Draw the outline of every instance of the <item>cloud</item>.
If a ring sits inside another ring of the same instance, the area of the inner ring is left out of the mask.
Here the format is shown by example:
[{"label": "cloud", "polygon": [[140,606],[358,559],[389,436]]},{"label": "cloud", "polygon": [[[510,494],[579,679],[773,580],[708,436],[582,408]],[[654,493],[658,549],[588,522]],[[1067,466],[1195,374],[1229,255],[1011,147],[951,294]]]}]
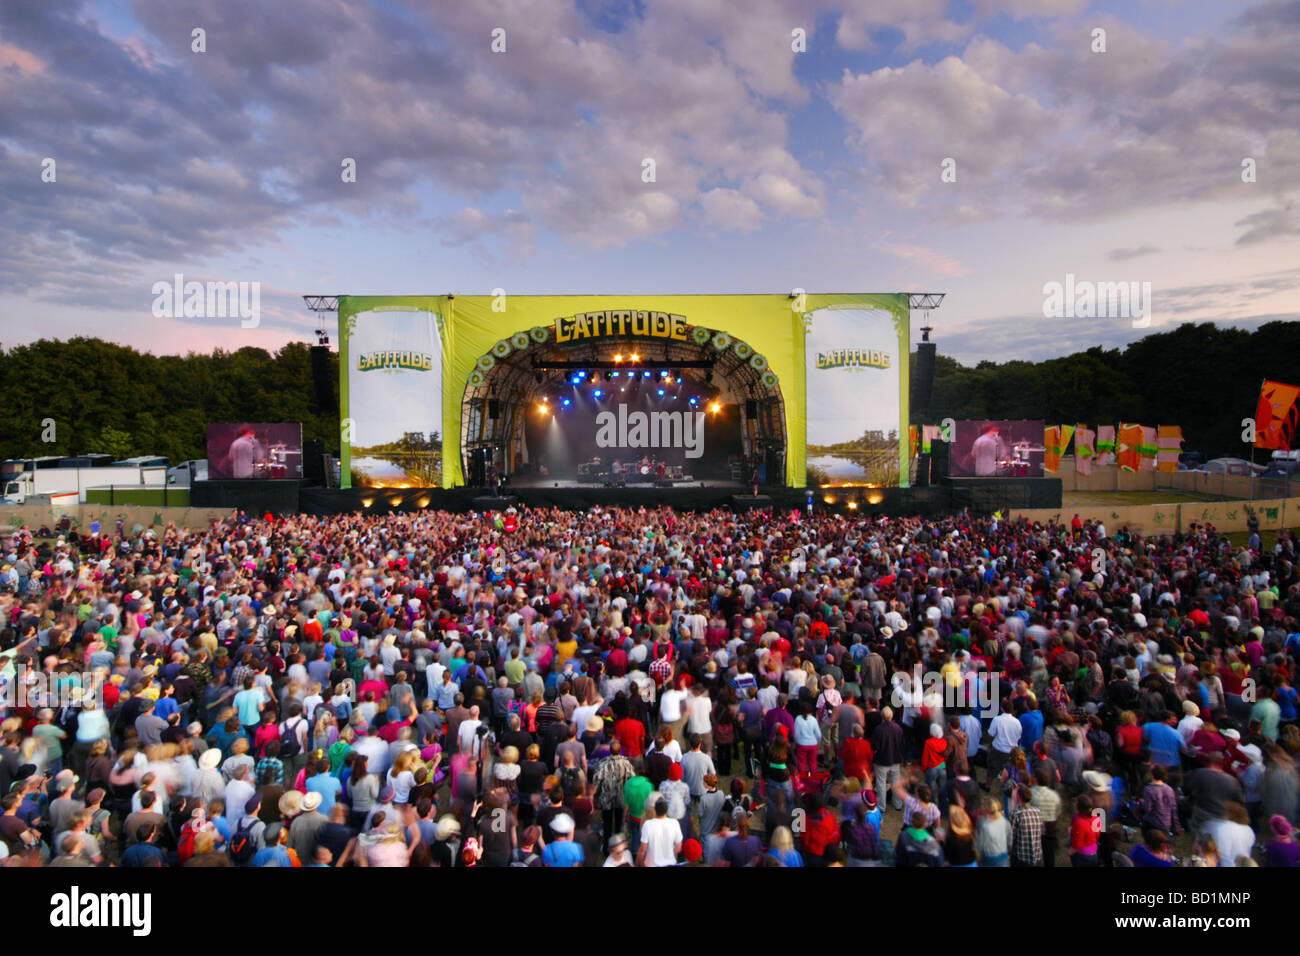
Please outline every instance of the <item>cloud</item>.
[{"label": "cloud", "polygon": [[[916,60],[902,68],[885,67],[864,75],[846,71],[837,87],[830,92],[830,101],[850,125],[849,142],[865,153],[877,174],[877,185],[898,200],[912,206],[926,199],[942,204],[941,195],[961,196],[989,215],[996,211],[991,202],[971,198],[974,193],[1001,184],[1011,157],[1033,153],[1048,142],[1059,119],[1030,95],[1007,90],[958,57],[948,57],[932,66]],[[948,159],[955,161],[956,183],[941,181],[941,164]]]},{"label": "cloud", "polygon": [[[875,186],[898,203],[922,207],[944,224],[1019,215],[1059,224],[1088,222],[1148,209],[1206,201],[1229,202],[1257,198],[1256,189],[1281,199],[1300,188],[1300,74],[1289,30],[1300,3],[1264,3],[1217,31],[1180,44],[1149,36],[1110,16],[1056,20],[1047,25],[1044,36],[1015,50],[989,36],[975,35],[960,56],[861,73],[847,72],[828,97],[845,121],[850,145],[866,164]],[[1070,4],[1023,4],[1008,11],[1025,15],[1069,12]],[[1241,160],[1248,155],[1259,159],[1260,184],[1242,183]],[[957,183],[940,184],[938,162],[946,156],[957,162]],[[1107,53],[1093,53],[1087,40],[1094,25],[1107,29]],[[1276,212],[1272,221],[1286,226],[1287,214]]]},{"label": "cloud", "polygon": [[[821,214],[825,200],[822,184],[789,150],[786,108],[809,97],[795,76],[791,29],[817,27],[798,0],[675,0],[594,18],[589,5],[504,0],[491,4],[370,4],[333,0],[268,5],[257,0],[136,0],[132,9],[137,35],[113,37],[87,6],[70,0],[6,7],[0,51],[0,188],[6,196],[5,245],[26,248],[0,265],[0,289],[63,297],[73,261],[86,273],[168,269],[277,242],[292,227],[422,222],[424,194],[439,193],[471,211],[511,207],[507,214],[462,212],[433,220],[445,242],[461,246],[504,233],[520,250],[543,228],[574,247],[611,248],[680,228],[690,215],[719,215],[718,190],[740,191],[765,220]],[[49,155],[59,163],[57,183],[40,182],[40,160]],[[206,53],[191,51],[194,26],[206,29]],[[505,29],[506,51],[492,52],[493,29]],[[355,161],[356,182],[342,181],[341,162]],[[655,182],[641,179],[645,158],[656,160]]]},{"label": "cloud", "polygon": [[726,230],[746,232],[756,230],[761,224],[762,214],[757,202],[737,190],[724,188],[715,188],[705,193],[700,200],[707,223]]},{"label": "cloud", "polygon": [[910,50],[931,44],[954,44],[969,37],[973,28],[973,23],[959,23],[948,18],[949,0],[875,0],[875,2],[853,5],[840,16],[837,22],[836,42],[848,50],[862,50],[874,47],[873,36],[881,30],[897,30],[903,34],[903,49]]},{"label": "cloud", "polygon": [[966,276],[970,273],[970,269],[955,259],[924,247],[906,244],[882,244],[877,247],[890,254],[905,260],[914,262],[928,269],[935,275],[950,278]]},{"label": "cloud", "polygon": [[1281,205],[1251,214],[1235,223],[1236,227],[1247,229],[1236,240],[1236,245],[1250,245],[1270,239],[1300,236],[1300,209],[1294,201],[1288,201]]},{"label": "cloud", "polygon": [[1148,244],[1144,244],[1136,247],[1112,249],[1107,256],[1108,260],[1117,262],[1126,261],[1157,253],[1161,251],[1158,247]]}]

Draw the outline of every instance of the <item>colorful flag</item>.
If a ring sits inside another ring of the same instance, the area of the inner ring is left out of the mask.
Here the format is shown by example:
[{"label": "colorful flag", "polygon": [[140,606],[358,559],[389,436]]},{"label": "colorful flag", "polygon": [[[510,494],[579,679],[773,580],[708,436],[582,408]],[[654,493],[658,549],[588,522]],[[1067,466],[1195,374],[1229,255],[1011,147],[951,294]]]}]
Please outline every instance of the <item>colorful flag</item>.
[{"label": "colorful flag", "polygon": [[1159,426],[1157,432],[1158,438],[1157,469],[1162,472],[1175,472],[1179,461],[1179,457],[1184,439],[1181,426]]},{"label": "colorful flag", "polygon": [[1141,454],[1140,449],[1143,439],[1143,430],[1141,425],[1132,423],[1119,423],[1116,458],[1120,468],[1125,471],[1135,472],[1139,469]]},{"label": "colorful flag", "polygon": [[1045,427],[1045,450],[1044,466],[1045,470],[1054,473],[1058,473],[1061,459],[1069,443],[1075,427],[1069,425],[1059,425]]},{"label": "colorful flag", "polygon": [[1110,465],[1115,462],[1116,441],[1116,433],[1114,425],[1098,425],[1096,440],[1097,465],[1103,467]]},{"label": "colorful flag", "polygon": [[1255,448],[1289,450],[1296,448],[1297,426],[1300,421],[1300,410],[1297,406],[1297,398],[1300,394],[1300,387],[1265,380],[1262,386],[1255,418]]},{"label": "colorful flag", "polygon": [[1150,471],[1155,469],[1159,450],[1157,442],[1157,428],[1142,426],[1142,438],[1138,448],[1140,457],[1139,464],[1139,469],[1143,471]]},{"label": "colorful flag", "polygon": [[1091,475],[1093,463],[1097,453],[1095,443],[1097,433],[1081,424],[1076,426],[1074,439],[1075,455],[1075,467],[1078,474]]}]

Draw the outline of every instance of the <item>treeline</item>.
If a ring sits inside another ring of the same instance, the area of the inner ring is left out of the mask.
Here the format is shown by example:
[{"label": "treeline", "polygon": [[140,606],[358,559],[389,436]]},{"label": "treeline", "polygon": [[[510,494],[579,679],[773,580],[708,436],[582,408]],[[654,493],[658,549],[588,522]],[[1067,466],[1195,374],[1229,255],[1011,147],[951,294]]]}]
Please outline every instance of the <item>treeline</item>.
[{"label": "treeline", "polygon": [[[173,462],[206,457],[204,425],[210,422],[301,421],[305,440],[320,439],[332,455],[339,451],[337,409],[314,410],[309,344],[292,342],[273,353],[257,348],[160,357],[94,338],[75,338],[68,341],[43,340],[0,352],[0,458],[103,453],[119,458],[148,454],[167,456]],[[1248,456],[1241,439],[1242,419],[1253,415],[1264,377],[1300,385],[1300,322],[1271,322],[1252,332],[1208,323],[1186,325],[1145,337],[1121,350],[1096,348],[1043,362],[983,362],[968,368],[939,352],[931,408],[924,421],[914,406],[913,424],[937,423],[944,419],[1042,419],[1048,424],[1136,422],[1147,425],[1182,425],[1186,449],[1217,455]],[[337,395],[338,356],[331,352],[331,369]]]},{"label": "treeline", "polygon": [[1300,385],[1300,322],[1267,322],[1253,332],[1206,323],[1182,325],[1168,332],[1152,334],[1120,350],[1097,348],[1045,361],[982,362],[969,368],[943,355],[940,340],[930,412],[923,422],[914,406],[912,424],[937,424],[944,419],[1043,419],[1046,424],[1103,424],[1127,421],[1150,426],[1181,425],[1185,437],[1184,450],[1205,452],[1209,456],[1249,457],[1249,447],[1242,442],[1243,419],[1254,415],[1263,378]]},{"label": "treeline", "polygon": [[[206,457],[205,424],[221,422],[302,422],[304,440],[321,439],[330,453],[339,453],[338,405],[324,412],[314,411],[309,344],[291,343],[273,353],[256,348],[179,356],[156,356],[95,338],[76,338],[66,341],[44,340],[0,352],[0,458],[105,453],[120,458],[149,454],[167,456],[172,463]],[[331,353],[333,380],[337,383],[337,353]]]}]

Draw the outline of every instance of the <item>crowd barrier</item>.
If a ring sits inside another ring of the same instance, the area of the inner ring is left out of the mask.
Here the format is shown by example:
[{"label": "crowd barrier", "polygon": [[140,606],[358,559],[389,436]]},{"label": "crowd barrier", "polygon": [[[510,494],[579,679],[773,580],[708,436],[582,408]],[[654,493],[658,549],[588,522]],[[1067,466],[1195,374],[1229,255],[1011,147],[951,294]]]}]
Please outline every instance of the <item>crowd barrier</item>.
[{"label": "crowd barrier", "polygon": [[1251,509],[1258,516],[1260,531],[1274,531],[1289,528],[1300,522],[1300,497],[1243,501],[1239,500],[1135,505],[1091,505],[1068,509],[1014,509],[1009,513],[1014,517],[1039,522],[1057,521],[1068,524],[1076,512],[1082,520],[1102,522],[1110,535],[1124,526],[1143,534],[1167,534],[1189,530],[1191,524],[1211,525],[1223,533],[1246,531]]}]

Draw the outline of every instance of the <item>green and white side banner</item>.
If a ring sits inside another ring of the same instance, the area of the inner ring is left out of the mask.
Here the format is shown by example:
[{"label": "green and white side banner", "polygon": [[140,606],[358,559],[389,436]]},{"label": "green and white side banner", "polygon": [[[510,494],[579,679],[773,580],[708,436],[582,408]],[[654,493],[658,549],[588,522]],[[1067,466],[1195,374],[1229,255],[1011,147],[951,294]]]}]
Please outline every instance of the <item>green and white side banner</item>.
[{"label": "green and white side banner", "polygon": [[341,487],[439,487],[442,483],[442,382],[443,360],[441,296],[371,297],[343,296],[339,299],[341,442]]}]

